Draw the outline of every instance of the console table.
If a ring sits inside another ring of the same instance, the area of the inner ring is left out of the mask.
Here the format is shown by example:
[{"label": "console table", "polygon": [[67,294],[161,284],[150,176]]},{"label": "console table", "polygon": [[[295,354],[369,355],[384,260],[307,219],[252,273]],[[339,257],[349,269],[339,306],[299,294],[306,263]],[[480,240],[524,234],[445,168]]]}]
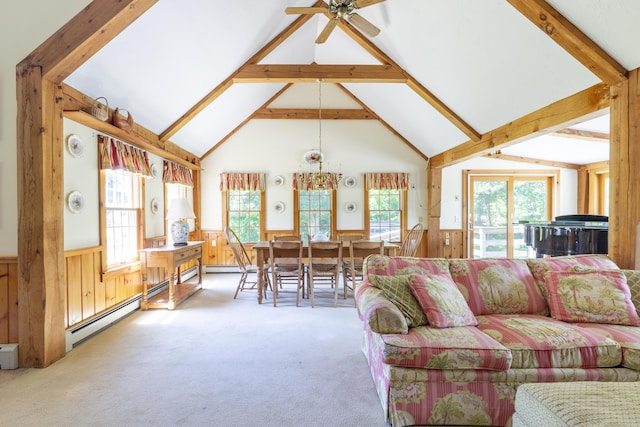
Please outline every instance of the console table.
[{"label": "console table", "polygon": [[[189,241],[186,246],[179,246],[167,245],[155,248],[148,248],[140,250],[141,269],[143,290],[142,294],[141,309],[144,310],[151,308],[165,308],[172,310],[181,302],[190,296],[202,287],[202,247],[204,242],[200,241]],[[169,277],[169,289],[149,299],[148,297],[147,268],[163,268]],[[184,264],[195,259],[198,264],[198,283],[181,283],[181,274],[180,267]],[[177,283],[174,283],[174,271],[178,268]]]}]

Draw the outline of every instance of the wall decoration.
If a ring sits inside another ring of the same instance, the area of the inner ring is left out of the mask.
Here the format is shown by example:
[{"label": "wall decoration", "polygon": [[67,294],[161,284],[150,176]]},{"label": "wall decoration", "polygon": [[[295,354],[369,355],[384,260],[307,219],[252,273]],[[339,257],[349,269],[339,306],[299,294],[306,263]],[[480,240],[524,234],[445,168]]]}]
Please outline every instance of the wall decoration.
[{"label": "wall decoration", "polygon": [[356,203],[352,202],[349,202],[345,204],[345,211],[349,213],[352,213],[356,211],[357,210],[357,206]]},{"label": "wall decoration", "polygon": [[159,174],[158,166],[154,163],[152,163],[150,167],[152,176],[153,178],[157,178]]},{"label": "wall decoration", "polygon": [[69,209],[72,213],[80,213],[83,211],[85,204],[84,196],[78,191],[72,191],[67,198],[67,205]]},{"label": "wall decoration", "polygon": [[304,161],[309,164],[314,164],[318,163],[323,160],[323,154],[318,150],[310,150],[304,154]]},{"label": "wall decoration", "polygon": [[79,136],[74,134],[70,134],[67,138],[67,147],[71,155],[76,158],[80,158],[83,157],[84,153],[85,146],[83,141]]},{"label": "wall decoration", "polygon": [[150,209],[152,214],[156,214],[157,213],[159,208],[158,202],[154,197],[150,202]]},{"label": "wall decoration", "polygon": [[282,202],[276,202],[274,206],[276,212],[281,213],[285,211],[285,204]]},{"label": "wall decoration", "polygon": [[278,175],[274,177],[273,180],[274,185],[278,186],[282,186],[284,183],[284,178],[280,175]]},{"label": "wall decoration", "polygon": [[351,176],[347,177],[346,177],[344,181],[344,185],[349,188],[350,188],[354,187],[357,183],[356,178]]}]

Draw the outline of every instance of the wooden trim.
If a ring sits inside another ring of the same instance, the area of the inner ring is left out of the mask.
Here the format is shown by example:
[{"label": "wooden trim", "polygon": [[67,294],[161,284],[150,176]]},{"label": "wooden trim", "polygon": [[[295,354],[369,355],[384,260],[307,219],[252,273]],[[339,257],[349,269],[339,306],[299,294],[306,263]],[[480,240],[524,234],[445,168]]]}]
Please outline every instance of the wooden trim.
[{"label": "wooden trim", "polygon": [[552,131],[578,122],[588,115],[609,107],[610,101],[609,87],[604,84],[598,84],[524,116],[483,135],[480,141],[469,141],[430,158],[434,167],[443,167],[452,165],[477,156],[486,154],[516,143],[522,140],[540,136],[547,130]]},{"label": "wooden trim", "polygon": [[581,165],[561,162],[530,158],[526,157],[516,156],[499,153],[491,153],[483,155],[484,157],[525,163],[530,164],[535,164],[539,165],[570,169],[574,169],[576,170],[581,168]]},{"label": "wooden trim", "polygon": [[[254,113],[252,119],[289,119],[318,120],[319,116],[319,110],[317,109],[274,108],[261,108]],[[322,108],[322,120],[374,120],[377,118],[367,110],[355,109],[328,109]]]},{"label": "wooden trim", "polygon": [[566,128],[550,133],[550,135],[560,137],[577,139],[603,143],[609,143],[610,135],[606,133],[597,132],[570,128]]},{"label": "wooden trim", "polygon": [[442,257],[444,252],[443,243],[440,239],[441,203],[442,203],[442,168],[435,168],[430,165],[427,170],[429,184],[428,201],[428,221],[427,228],[429,231],[427,235],[428,245],[428,250],[427,257],[434,258]]},{"label": "wooden trim", "polygon": [[232,76],[233,83],[289,83],[316,82],[319,78],[328,83],[349,82],[361,82],[406,83],[406,77],[403,72],[389,65],[336,65],[314,64],[303,65],[287,64],[271,64],[267,65],[257,64],[248,64]]},{"label": "wooden trim", "polygon": [[605,83],[610,84],[616,84],[627,79],[627,70],[554,8],[544,0],[507,0],[508,2],[566,51]]}]

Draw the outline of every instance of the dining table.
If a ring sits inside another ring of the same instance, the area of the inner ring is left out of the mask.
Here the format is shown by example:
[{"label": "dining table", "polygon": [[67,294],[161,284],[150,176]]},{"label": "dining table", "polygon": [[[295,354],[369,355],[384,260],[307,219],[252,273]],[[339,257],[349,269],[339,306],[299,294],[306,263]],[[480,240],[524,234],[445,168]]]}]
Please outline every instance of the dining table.
[{"label": "dining table", "polygon": [[[269,259],[269,241],[258,241],[252,246],[256,253],[256,265],[258,270],[257,275],[257,295],[258,303],[262,304],[265,283],[264,279],[265,275],[265,266]],[[395,256],[400,248],[398,244],[388,242],[384,242],[384,254],[390,256]],[[345,247],[347,254],[350,243],[350,241],[341,241],[343,245],[343,258],[345,255]],[[308,254],[308,242],[304,242],[303,245],[304,249],[303,253]],[[297,252],[291,256],[293,257],[297,257]]]}]

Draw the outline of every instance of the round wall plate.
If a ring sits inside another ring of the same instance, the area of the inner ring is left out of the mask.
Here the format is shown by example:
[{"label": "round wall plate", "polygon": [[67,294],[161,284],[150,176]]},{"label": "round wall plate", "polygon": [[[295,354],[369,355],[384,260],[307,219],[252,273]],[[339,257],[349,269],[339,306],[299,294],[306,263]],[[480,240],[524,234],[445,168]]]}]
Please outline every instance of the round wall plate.
[{"label": "round wall plate", "polygon": [[349,213],[355,212],[357,210],[357,206],[356,203],[352,202],[349,202],[345,204],[345,211]]},{"label": "round wall plate", "polygon": [[346,177],[344,181],[344,185],[349,188],[351,188],[355,186],[357,182],[355,177],[349,176],[350,177]]},{"label": "round wall plate", "polygon": [[76,158],[81,158],[84,154],[85,147],[84,143],[78,135],[72,134],[67,137],[67,147],[71,155]]},{"label": "round wall plate", "polygon": [[273,180],[274,185],[278,186],[282,186],[284,183],[284,178],[280,175],[278,175],[274,177]]},{"label": "round wall plate", "polygon": [[285,204],[282,202],[276,202],[274,206],[276,212],[281,213],[285,211]]},{"label": "round wall plate", "polygon": [[158,166],[154,163],[152,163],[150,167],[151,171],[152,177],[157,178],[159,173]]},{"label": "round wall plate", "polygon": [[150,209],[152,214],[156,214],[158,211],[159,207],[157,199],[153,198],[150,202]]},{"label": "round wall plate", "polygon": [[84,196],[78,191],[72,191],[67,198],[67,203],[69,210],[73,213],[80,213],[83,211],[85,204]]}]

